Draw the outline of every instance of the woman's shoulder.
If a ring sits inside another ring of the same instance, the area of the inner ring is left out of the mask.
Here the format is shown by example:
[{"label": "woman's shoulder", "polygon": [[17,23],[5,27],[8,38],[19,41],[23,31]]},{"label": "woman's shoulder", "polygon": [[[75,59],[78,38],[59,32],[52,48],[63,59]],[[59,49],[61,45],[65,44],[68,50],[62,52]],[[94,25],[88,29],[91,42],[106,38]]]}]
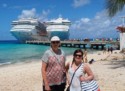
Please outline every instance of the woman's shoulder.
[{"label": "woman's shoulder", "polygon": [[91,69],[89,65],[89,63],[84,63],[83,69],[86,71],[92,70]]},{"label": "woman's shoulder", "polygon": [[65,66],[66,68],[67,71],[71,66],[71,62],[67,62]]},{"label": "woman's shoulder", "polygon": [[67,65],[71,65],[73,63],[71,62],[67,62]]},{"label": "woman's shoulder", "polygon": [[89,63],[83,63],[84,67],[89,67]]},{"label": "woman's shoulder", "polygon": [[53,51],[50,50],[52,49],[47,49],[45,52],[45,54],[47,54]]}]

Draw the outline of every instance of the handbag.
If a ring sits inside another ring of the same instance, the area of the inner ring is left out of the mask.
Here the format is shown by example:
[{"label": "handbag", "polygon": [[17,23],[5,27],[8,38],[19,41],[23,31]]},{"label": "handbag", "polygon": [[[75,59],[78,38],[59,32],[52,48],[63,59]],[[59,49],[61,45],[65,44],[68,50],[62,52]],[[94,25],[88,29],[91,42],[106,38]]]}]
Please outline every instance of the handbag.
[{"label": "handbag", "polygon": [[85,81],[81,82],[81,85],[82,91],[98,91],[99,87],[98,83],[94,80],[90,80],[92,81]]},{"label": "handbag", "polygon": [[81,63],[78,68],[77,68],[73,74],[72,79],[71,77],[71,81],[69,85],[66,90],[66,91],[70,91],[70,87],[74,76],[75,74],[75,73],[81,65]]}]

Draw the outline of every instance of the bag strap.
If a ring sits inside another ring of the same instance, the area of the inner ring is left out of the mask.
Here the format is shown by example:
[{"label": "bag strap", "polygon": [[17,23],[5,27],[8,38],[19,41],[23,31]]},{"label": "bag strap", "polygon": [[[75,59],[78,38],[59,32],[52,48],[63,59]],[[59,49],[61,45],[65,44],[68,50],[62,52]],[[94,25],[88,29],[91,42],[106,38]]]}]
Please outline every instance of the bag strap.
[{"label": "bag strap", "polygon": [[82,63],[78,66],[78,67],[73,74],[72,78],[71,79],[71,83],[70,81],[69,88],[72,83],[73,78],[76,72],[81,65]]}]

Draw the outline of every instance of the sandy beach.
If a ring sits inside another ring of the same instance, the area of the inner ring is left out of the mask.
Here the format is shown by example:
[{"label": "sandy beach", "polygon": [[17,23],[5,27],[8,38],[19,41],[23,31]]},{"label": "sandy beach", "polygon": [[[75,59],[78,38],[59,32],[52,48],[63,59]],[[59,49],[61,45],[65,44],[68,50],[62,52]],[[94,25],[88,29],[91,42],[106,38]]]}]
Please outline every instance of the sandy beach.
[{"label": "sandy beach", "polygon": [[[95,61],[94,63],[90,65],[94,73],[95,77],[95,78],[98,82],[100,86],[101,91],[125,91],[125,58],[124,54],[120,53],[119,54],[119,50],[117,50],[112,53],[114,54],[108,53],[105,54],[101,51],[94,53],[88,54],[88,60],[94,59]],[[22,63],[5,66],[0,67],[0,91],[42,91],[42,85],[41,68],[41,60],[35,61],[27,63]],[[71,56],[67,56],[67,61],[72,61],[72,54]]]}]

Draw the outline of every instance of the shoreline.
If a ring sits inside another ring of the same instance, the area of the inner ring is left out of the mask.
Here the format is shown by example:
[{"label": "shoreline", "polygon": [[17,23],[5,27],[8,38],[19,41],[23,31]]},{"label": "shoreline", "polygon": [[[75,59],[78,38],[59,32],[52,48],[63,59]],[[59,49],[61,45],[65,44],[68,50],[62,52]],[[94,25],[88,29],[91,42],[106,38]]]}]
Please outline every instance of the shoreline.
[{"label": "shoreline", "polygon": [[[124,89],[125,83],[125,60],[123,54],[119,53],[119,50],[115,50],[113,54],[103,54],[103,51],[101,51],[94,53],[88,53],[88,60],[91,60],[92,58],[96,61],[92,64],[90,64],[90,66],[95,76],[95,78],[99,84],[101,91],[125,91],[125,87]],[[17,64],[8,65],[1,67],[0,68],[0,80],[1,78],[0,85],[0,91],[42,91],[42,84],[41,67],[41,60],[37,60],[36,62],[35,60],[30,62],[25,63],[21,63]],[[68,55],[70,56],[67,56],[67,61],[72,61],[72,55]]]}]

